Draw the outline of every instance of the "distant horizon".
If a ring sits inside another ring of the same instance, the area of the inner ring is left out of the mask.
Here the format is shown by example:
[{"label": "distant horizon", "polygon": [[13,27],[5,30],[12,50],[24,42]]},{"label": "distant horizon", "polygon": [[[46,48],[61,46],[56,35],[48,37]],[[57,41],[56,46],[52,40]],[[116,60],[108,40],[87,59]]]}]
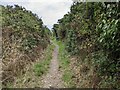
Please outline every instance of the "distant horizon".
[{"label": "distant horizon", "polygon": [[29,10],[33,12],[31,13],[37,14],[38,17],[42,19],[44,25],[45,25],[51,30],[53,26],[53,24],[56,24],[58,20],[59,19],[61,18],[70,11],[70,6],[72,5],[73,1],[71,0],[51,0],[51,2],[46,1],[48,0],[44,0],[38,1],[40,0],[33,0],[35,1],[31,0],[26,1],[28,0],[21,1],[19,0],[3,0],[5,1],[0,1],[0,5],[6,6],[7,5],[13,5],[11,6],[18,5],[23,7],[27,10]]}]

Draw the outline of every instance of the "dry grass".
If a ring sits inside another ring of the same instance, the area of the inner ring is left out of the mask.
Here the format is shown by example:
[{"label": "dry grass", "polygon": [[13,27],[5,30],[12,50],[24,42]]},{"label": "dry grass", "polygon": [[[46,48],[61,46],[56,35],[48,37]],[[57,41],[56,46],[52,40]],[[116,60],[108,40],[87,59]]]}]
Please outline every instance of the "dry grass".
[{"label": "dry grass", "polygon": [[2,75],[2,83],[3,87],[7,85],[8,83],[12,83],[15,80],[16,76],[21,75],[25,73],[25,68],[29,63],[31,66],[32,62],[34,62],[39,58],[41,57],[43,50],[42,46],[38,45],[39,46],[35,47],[33,51],[35,53],[25,53],[25,52],[20,50],[20,46],[22,49],[21,41],[23,40],[19,37],[20,38],[16,39],[13,37],[10,36],[14,33],[14,30],[12,28],[8,27],[7,27],[3,29],[2,32],[2,52],[3,50],[2,55],[2,72],[3,70]]},{"label": "dry grass", "polygon": [[81,59],[77,57],[73,57],[72,59],[71,57],[71,65],[70,65],[72,69],[71,69],[74,73],[74,77],[72,78],[75,84],[75,87],[80,88],[97,88],[98,83],[99,85],[100,79],[97,75],[94,70],[94,68],[95,67],[91,66],[91,64],[86,61],[82,61]]},{"label": "dry grass", "polygon": [[[35,68],[36,65],[40,64],[44,65],[43,62],[50,61],[52,57],[52,53],[54,46],[52,45],[50,45],[46,48],[48,49],[45,49],[40,58],[36,60],[36,61],[26,65],[26,67],[24,67],[25,71],[24,74],[20,75],[16,77],[15,76],[15,80],[13,84],[12,82],[10,86],[6,86],[8,87],[19,88],[29,88],[42,87],[43,85],[42,80],[42,76],[36,75],[36,72],[34,72]],[[49,68],[49,64],[47,63],[45,64],[48,64],[47,67],[48,67],[47,69],[45,69],[46,71],[44,71],[43,75],[45,75],[47,70]],[[43,68],[47,68],[45,67],[46,65],[42,67]]]}]

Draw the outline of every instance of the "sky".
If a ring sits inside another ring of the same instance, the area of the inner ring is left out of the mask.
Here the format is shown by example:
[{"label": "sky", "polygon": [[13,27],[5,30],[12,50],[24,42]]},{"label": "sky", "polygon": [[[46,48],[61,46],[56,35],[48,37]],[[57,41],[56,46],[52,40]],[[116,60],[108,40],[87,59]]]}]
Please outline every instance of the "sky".
[{"label": "sky", "polygon": [[53,24],[57,23],[58,19],[62,18],[64,15],[70,11],[70,7],[72,4],[73,3],[72,0],[0,0],[0,5],[12,5],[17,4],[24,7],[28,10],[32,11],[32,12],[37,14],[40,18],[42,18],[44,25],[48,25],[46,26],[51,29],[53,25]]}]

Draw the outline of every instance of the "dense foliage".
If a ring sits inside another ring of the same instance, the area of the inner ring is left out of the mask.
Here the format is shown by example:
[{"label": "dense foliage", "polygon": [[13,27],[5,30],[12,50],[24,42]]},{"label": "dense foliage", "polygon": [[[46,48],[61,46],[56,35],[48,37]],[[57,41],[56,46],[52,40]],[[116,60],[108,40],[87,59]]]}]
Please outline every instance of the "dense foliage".
[{"label": "dense foliage", "polygon": [[[73,5],[72,5],[69,13],[65,15],[64,16],[62,19],[58,20],[58,24],[55,24],[53,28],[55,34],[61,41],[65,42],[66,48],[66,49],[69,53],[73,55],[77,55],[83,57],[91,56],[91,58],[94,68],[96,68],[96,71],[100,76],[104,82],[105,85],[101,84],[99,84],[99,87],[110,87],[119,88],[119,83],[118,85],[120,72],[119,70],[120,64],[120,17],[120,12],[119,10],[120,6],[120,2],[115,3],[115,2],[95,3],[94,2],[88,3],[89,2],[82,3],[74,2]],[[86,58],[82,58],[83,61]]]},{"label": "dense foliage", "polygon": [[0,7],[2,10],[2,16],[0,16],[2,19],[2,44],[3,54],[2,59],[4,72],[3,73],[3,82],[5,82],[8,80],[6,79],[13,81],[14,78],[12,78],[18,74],[23,73],[20,71],[25,69],[24,68],[25,64],[30,63],[30,61],[35,61],[42,55],[40,55],[42,51],[46,48],[49,43],[49,35],[51,34],[48,28],[44,25],[43,24],[42,19],[37,16],[37,15],[32,13],[32,12],[27,10],[23,7],[17,5],[13,6],[8,6],[10,5],[4,6],[1,5]]}]

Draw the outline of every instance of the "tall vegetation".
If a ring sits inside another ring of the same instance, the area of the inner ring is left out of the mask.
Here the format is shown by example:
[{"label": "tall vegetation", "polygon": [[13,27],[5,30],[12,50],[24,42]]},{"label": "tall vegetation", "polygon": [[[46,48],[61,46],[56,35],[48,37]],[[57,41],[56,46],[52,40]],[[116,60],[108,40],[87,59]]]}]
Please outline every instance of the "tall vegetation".
[{"label": "tall vegetation", "polygon": [[[106,87],[119,88],[119,84],[118,84],[120,80],[119,77],[120,73],[119,69],[120,63],[120,18],[120,9],[119,11],[120,6],[120,2],[106,2],[102,3],[98,2],[86,2],[82,3],[74,2],[70,9],[70,11],[67,15],[66,13],[63,18],[58,20],[58,24],[54,25],[53,29],[55,34],[61,41],[65,42],[66,48],[67,51],[72,55],[74,55],[82,57],[82,59],[80,60],[84,61],[86,57],[91,56],[90,58],[92,63],[91,65],[93,65],[95,69],[95,71],[101,79],[102,77],[101,83],[99,83],[99,87]],[[103,84],[102,82],[103,80]]]},{"label": "tall vegetation", "polygon": [[51,34],[49,30],[43,23],[42,19],[40,18],[35,14],[30,11],[27,10],[23,7],[16,5],[12,6],[6,5],[8,6],[2,6],[1,4],[0,8],[2,8],[2,16],[1,15],[0,17],[2,17],[2,43],[3,55],[2,54],[3,71],[2,80],[4,85],[5,85],[7,81],[14,81],[14,77],[19,74],[24,73],[24,66],[29,63],[33,61],[36,61],[40,56],[42,52],[47,46],[49,43],[49,35]]}]

